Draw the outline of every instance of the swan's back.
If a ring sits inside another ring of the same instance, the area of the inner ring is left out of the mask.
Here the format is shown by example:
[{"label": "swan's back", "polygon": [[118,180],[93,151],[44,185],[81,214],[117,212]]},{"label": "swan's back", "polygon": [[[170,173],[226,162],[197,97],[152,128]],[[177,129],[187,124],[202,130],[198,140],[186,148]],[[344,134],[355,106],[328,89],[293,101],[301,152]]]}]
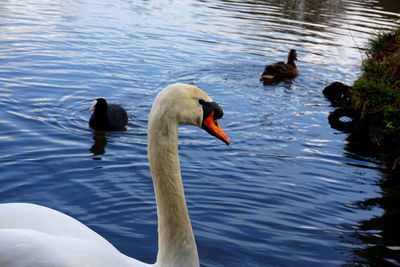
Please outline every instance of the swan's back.
[{"label": "swan's back", "polygon": [[86,226],[73,218],[55,210],[34,204],[22,203],[11,203],[7,204],[0,204],[0,267],[23,267],[30,266],[34,267],[38,266],[42,267],[73,266],[86,267],[133,266],[150,266],[130,258],[122,254],[106,240]]},{"label": "swan's back", "polygon": [[99,235],[86,226],[75,219],[60,212],[46,207],[28,203],[9,203],[5,204],[0,204],[0,229],[28,229],[59,236],[68,236],[76,238],[82,238],[102,243],[105,245],[111,246],[111,244]]}]

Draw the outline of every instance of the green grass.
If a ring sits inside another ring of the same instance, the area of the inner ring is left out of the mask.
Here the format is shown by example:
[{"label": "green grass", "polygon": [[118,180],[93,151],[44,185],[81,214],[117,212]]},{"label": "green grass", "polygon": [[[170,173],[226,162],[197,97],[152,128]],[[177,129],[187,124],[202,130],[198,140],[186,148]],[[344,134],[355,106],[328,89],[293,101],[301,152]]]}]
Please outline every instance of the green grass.
[{"label": "green grass", "polygon": [[400,29],[396,29],[388,32],[380,32],[370,39],[367,48],[367,59],[363,61],[362,69],[364,74],[353,84],[353,100],[354,108],[360,112],[362,117],[374,113],[381,113],[384,119],[383,123],[384,127],[383,132],[390,134],[400,134]]},{"label": "green grass", "polygon": [[395,35],[397,30],[392,31],[394,32],[388,32],[382,31],[377,33],[371,38],[369,38],[368,43],[368,51],[372,53],[381,51],[385,46],[388,41]]}]

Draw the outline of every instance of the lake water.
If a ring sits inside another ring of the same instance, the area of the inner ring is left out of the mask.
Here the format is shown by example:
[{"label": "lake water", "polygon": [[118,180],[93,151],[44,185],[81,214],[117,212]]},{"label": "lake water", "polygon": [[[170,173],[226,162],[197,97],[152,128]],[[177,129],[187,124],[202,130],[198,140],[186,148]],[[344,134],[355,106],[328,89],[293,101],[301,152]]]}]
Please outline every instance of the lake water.
[{"label": "lake water", "polygon": [[[221,123],[233,142],[229,147],[195,127],[181,127],[180,132],[180,156],[187,201],[202,266],[289,266],[400,265],[399,203],[400,187],[389,182],[386,167],[372,158],[353,151],[346,140],[347,134],[331,129],[326,118],[333,109],[321,93],[323,88],[335,80],[350,84],[359,76],[363,48],[371,34],[399,23],[400,3],[395,0],[351,0],[227,1],[187,0],[175,1],[35,0],[31,1],[9,0],[0,3],[0,202],[31,202],[51,207],[77,218],[105,237],[123,253],[149,263],[155,261],[157,250],[156,206],[146,153],[146,130],[148,113],[156,93],[170,83],[183,82],[199,86],[220,103],[225,113]],[[105,97],[111,103],[118,103],[128,111],[130,122],[125,132],[94,133],[88,126],[90,103],[98,97]],[[266,64],[285,59],[290,48],[297,48],[299,76],[292,81],[269,86],[260,83],[259,76]]]}]

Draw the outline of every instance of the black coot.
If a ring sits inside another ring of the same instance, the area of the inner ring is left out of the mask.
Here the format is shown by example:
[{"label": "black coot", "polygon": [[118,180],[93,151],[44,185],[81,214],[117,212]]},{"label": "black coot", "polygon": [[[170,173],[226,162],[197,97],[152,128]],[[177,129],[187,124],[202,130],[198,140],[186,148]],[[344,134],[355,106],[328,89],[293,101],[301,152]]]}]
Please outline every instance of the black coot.
[{"label": "black coot", "polygon": [[89,121],[89,126],[94,129],[101,130],[107,130],[105,131],[114,130],[123,130],[128,121],[128,116],[126,111],[121,107],[117,105],[113,104],[108,105],[104,98],[98,98],[93,105],[89,111],[93,111],[93,112]]}]

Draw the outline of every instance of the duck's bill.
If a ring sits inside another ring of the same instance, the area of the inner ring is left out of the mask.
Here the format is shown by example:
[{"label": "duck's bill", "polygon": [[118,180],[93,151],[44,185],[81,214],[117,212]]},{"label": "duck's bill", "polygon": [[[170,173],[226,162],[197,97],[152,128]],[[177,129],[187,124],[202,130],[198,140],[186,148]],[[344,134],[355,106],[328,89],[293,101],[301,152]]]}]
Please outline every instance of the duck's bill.
[{"label": "duck's bill", "polygon": [[202,128],[208,132],[210,134],[218,138],[222,141],[228,145],[230,144],[230,140],[226,133],[223,131],[218,122],[214,120],[214,110],[203,122]]}]

